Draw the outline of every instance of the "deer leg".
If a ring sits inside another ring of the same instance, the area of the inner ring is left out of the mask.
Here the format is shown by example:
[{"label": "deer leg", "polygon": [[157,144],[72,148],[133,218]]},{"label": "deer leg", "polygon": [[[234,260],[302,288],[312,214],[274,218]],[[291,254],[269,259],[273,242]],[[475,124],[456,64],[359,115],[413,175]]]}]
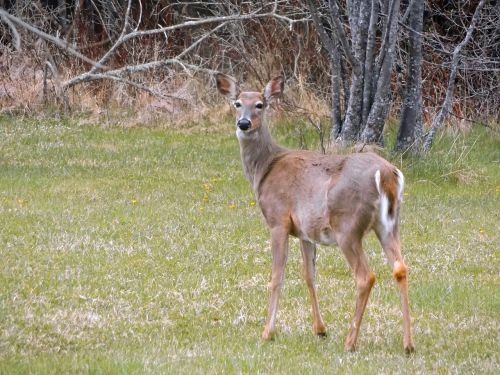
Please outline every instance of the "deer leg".
[{"label": "deer leg", "polygon": [[271,230],[272,254],[272,266],[271,289],[271,295],[269,305],[268,316],[264,330],[262,334],[263,339],[268,339],[272,338],[275,332],[275,325],[276,315],[278,307],[278,303],[284,279],[284,273],[288,252],[288,232],[282,228],[279,228]]},{"label": "deer leg", "polygon": [[316,258],[316,244],[307,241],[301,240],[300,242],[300,246],[303,258],[303,267],[304,277],[309,291],[309,295],[312,308],[313,324],[313,332],[319,336],[326,336],[326,328],[323,322],[320,312],[316,292],[315,278],[316,276],[315,264]]},{"label": "deer leg", "polygon": [[403,321],[403,328],[404,332],[403,339],[403,343],[404,349],[407,354],[414,352],[415,348],[412,337],[411,328],[411,323],[409,305],[408,285],[407,274],[407,268],[403,260],[400,249],[400,239],[396,228],[394,233],[382,234],[377,233],[391,268],[393,276],[398,284],[400,291],[402,307]]},{"label": "deer leg", "polygon": [[369,270],[369,269],[366,257],[362,249],[361,242],[357,242],[341,247],[347,260],[353,271],[354,277],[356,284],[356,301],[354,314],[351,322],[345,344],[345,351],[354,351],[356,348],[356,344],[363,315],[369,296],[371,290],[375,282],[375,274]]},{"label": "deer leg", "polygon": [[401,299],[402,303],[403,323],[404,334],[403,339],[403,344],[405,352],[409,354],[415,351],[415,347],[413,341],[411,330],[411,321],[409,307],[408,282],[407,277],[407,268],[402,259],[393,263],[393,275],[397,282],[400,290]]}]

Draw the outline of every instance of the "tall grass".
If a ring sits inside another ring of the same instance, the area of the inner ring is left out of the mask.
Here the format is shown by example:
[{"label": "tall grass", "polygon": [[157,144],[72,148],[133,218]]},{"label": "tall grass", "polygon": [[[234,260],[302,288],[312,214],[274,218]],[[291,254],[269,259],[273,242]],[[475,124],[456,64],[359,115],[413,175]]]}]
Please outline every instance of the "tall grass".
[{"label": "tall grass", "polygon": [[[292,241],[283,295],[278,316],[279,335],[273,343],[260,341],[266,310],[270,269],[269,237],[241,169],[236,139],[229,123],[214,131],[178,131],[156,128],[128,128],[81,125],[73,121],[40,121],[2,116],[0,130],[0,373],[297,373],[494,373],[499,371],[499,280],[498,223],[500,182],[498,137],[481,128],[464,135],[441,135],[428,158],[388,155],[404,171],[407,182],[402,219],[403,252],[410,269],[410,295],[417,353],[409,358],[402,351],[402,324],[397,290],[375,238],[369,237],[364,246],[378,278],[363,321],[358,353],[343,353],[343,342],[354,305],[354,284],[345,261],[337,248],[320,248],[318,262],[318,293],[329,335],[325,340],[313,336],[306,288],[301,276],[301,261],[296,240]],[[294,125],[281,125],[272,129],[279,141],[293,148],[299,144]],[[313,129],[303,137],[310,148],[315,147]]]}]

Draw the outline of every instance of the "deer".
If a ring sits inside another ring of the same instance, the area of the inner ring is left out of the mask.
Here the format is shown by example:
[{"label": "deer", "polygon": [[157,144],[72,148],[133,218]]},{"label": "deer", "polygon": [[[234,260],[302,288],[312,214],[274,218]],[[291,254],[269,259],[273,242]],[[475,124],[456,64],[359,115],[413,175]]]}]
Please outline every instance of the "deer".
[{"label": "deer", "polygon": [[348,155],[324,154],[306,150],[290,150],[280,146],[273,140],[267,121],[266,111],[273,100],[281,96],[284,90],[284,79],[281,75],[269,81],[262,91],[242,91],[234,79],[222,73],[217,73],[215,78],[218,91],[232,102],[236,115],[236,131],[244,173],[252,186],[255,196],[271,236],[272,267],[268,313],[262,336],[264,340],[273,339],[276,333],[275,323],[288,255],[290,236],[298,238],[303,261],[303,274],[308,290],[312,311],[313,333],[319,336],[326,336],[326,328],[318,304],[316,281],[316,245],[339,246],[352,270],[356,288],[356,297],[354,313],[349,325],[345,346],[345,351],[355,351],[360,327],[369,296],[376,279],[368,264],[362,245],[363,238],[368,232],[374,231],[385,253],[387,262],[400,291],[403,320],[403,348],[408,355],[415,350],[411,329],[408,289],[408,270],[400,251],[399,218],[405,180],[402,171],[375,153],[356,153]]}]

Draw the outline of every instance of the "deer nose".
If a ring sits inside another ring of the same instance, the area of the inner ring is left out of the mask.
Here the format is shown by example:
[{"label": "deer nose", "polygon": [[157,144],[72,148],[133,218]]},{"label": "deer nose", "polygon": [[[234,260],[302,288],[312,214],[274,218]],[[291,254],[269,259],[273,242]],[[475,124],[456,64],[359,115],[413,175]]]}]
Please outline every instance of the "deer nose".
[{"label": "deer nose", "polygon": [[238,129],[239,128],[244,131],[248,130],[251,126],[251,121],[247,119],[243,118],[237,122]]}]

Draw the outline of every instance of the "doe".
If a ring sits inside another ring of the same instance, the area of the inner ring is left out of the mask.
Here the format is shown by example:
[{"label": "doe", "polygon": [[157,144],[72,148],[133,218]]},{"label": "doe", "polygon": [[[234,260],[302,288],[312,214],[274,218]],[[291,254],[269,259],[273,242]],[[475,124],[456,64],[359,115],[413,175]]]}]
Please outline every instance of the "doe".
[{"label": "doe", "polygon": [[309,291],[313,321],[313,333],[322,336],[326,335],[326,328],[321,315],[316,293],[315,274],[316,244],[339,246],[353,271],[356,287],[356,300],[354,313],[345,343],[345,350],[355,351],[360,326],[369,295],[375,281],[375,274],[370,271],[362,246],[362,239],[370,230],[374,230],[383,248],[401,294],[404,333],[403,340],[404,350],[408,353],[414,351],[410,320],[407,275],[407,269],[400,251],[399,224],[399,213],[404,185],[404,178],[402,172],[384,159],[373,153],[362,153],[345,156],[335,155],[326,155],[304,150],[288,150],[277,145],[271,137],[264,112],[272,99],[282,94],[285,80],[281,77],[274,78],[266,85],[262,92],[242,91],[232,78],[220,73],[216,75],[217,89],[232,101],[236,111],[236,134],[239,141],[241,158],[245,174],[252,185],[259,205],[271,233],[272,261],[271,294],[267,320],[262,335],[264,339],[272,338],[275,332],[275,321],[288,253],[288,235],[298,237],[304,264],[303,273]]}]

